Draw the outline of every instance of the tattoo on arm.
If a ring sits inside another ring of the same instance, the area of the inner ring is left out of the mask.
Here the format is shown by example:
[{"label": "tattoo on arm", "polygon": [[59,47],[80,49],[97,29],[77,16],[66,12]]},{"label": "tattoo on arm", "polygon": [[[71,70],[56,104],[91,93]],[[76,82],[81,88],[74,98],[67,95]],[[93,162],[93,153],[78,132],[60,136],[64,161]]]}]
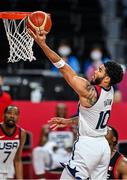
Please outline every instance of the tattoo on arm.
[{"label": "tattoo on arm", "polygon": [[96,103],[97,98],[97,94],[95,89],[94,86],[93,86],[90,84],[88,84],[87,88],[88,94],[87,99],[88,103],[92,106]]},{"label": "tattoo on arm", "polygon": [[72,118],[71,117],[72,125],[78,125],[78,122],[79,118],[80,117],[76,116]]},{"label": "tattoo on arm", "polygon": [[90,99],[88,99],[89,104],[92,106],[95,104],[96,100]]}]

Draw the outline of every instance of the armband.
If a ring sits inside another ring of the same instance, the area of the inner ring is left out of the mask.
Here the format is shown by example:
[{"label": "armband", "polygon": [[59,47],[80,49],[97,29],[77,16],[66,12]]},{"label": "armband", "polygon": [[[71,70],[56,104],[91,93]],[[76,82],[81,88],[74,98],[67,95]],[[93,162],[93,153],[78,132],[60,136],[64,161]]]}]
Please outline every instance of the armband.
[{"label": "armband", "polygon": [[62,59],[61,59],[57,62],[52,64],[57,68],[61,68],[66,64],[64,60]]}]

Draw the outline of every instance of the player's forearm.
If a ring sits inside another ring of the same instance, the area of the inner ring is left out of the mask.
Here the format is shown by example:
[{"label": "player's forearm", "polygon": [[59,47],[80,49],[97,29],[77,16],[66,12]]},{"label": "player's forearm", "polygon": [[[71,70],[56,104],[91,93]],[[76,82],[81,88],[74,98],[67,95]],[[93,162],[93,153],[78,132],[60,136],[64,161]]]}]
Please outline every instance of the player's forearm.
[{"label": "player's forearm", "polygon": [[78,125],[79,119],[79,117],[77,116],[72,118],[71,117],[72,125]]},{"label": "player's forearm", "polygon": [[78,125],[79,117],[78,116],[71,118],[67,119],[67,121],[66,121],[68,125],[72,125],[70,126],[74,125]]},{"label": "player's forearm", "polygon": [[[56,63],[60,61],[61,59],[61,57],[51,49],[49,49],[51,48],[46,45],[48,44],[42,44],[44,45],[40,45],[43,51],[47,57],[52,63]],[[63,65],[63,67],[58,70],[60,70],[62,74],[67,76],[67,74],[69,74],[70,75],[71,73],[71,77],[72,77],[78,74],[74,73],[76,72],[74,71],[73,70],[70,66],[69,67],[66,63],[64,67]],[[67,73],[68,71],[69,73]]]},{"label": "player's forearm", "polygon": [[85,96],[85,94],[89,93],[87,92],[87,88],[84,88],[87,86],[88,82],[86,79],[79,77],[76,73],[68,64],[63,61],[65,60],[61,60],[61,57],[46,45],[46,43],[43,44],[40,45],[40,46],[47,57],[58,69],[59,67],[59,70],[63,75],[64,78],[67,82],[79,96]]},{"label": "player's forearm", "polygon": [[47,46],[47,44],[42,44],[44,45],[40,45],[40,46],[47,57],[52,63],[54,63],[58,62],[61,58],[61,57]]},{"label": "player's forearm", "polygon": [[[73,80],[77,75],[75,71],[67,64],[65,62],[65,65],[63,67],[59,68],[59,70],[63,75],[64,78],[73,89],[78,93],[77,88],[75,87],[76,85],[74,84],[76,84],[74,80]],[[47,57],[53,64],[59,62],[61,59],[62,58],[45,44],[41,45],[40,45],[43,51]]]},{"label": "player's forearm", "polygon": [[15,170],[16,179],[23,179],[23,167],[22,162],[23,161],[19,160],[14,162]]}]

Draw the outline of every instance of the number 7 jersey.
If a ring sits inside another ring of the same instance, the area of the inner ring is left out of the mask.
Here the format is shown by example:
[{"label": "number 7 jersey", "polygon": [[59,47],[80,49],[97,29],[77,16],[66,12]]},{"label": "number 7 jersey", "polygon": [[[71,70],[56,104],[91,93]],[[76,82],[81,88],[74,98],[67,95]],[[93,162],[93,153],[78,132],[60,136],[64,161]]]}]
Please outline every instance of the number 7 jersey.
[{"label": "number 7 jersey", "polygon": [[19,147],[21,135],[21,128],[17,126],[16,127],[15,131],[14,131],[13,135],[10,136],[5,133],[2,127],[2,124],[0,124],[0,174],[3,173],[8,173],[9,169],[12,164],[15,157],[15,155]]},{"label": "number 7 jersey", "polygon": [[81,105],[79,107],[79,135],[84,136],[93,136],[91,137],[103,136],[107,134],[107,124],[110,116],[110,112],[112,107],[113,101],[114,91],[112,86],[109,90],[107,90],[101,87],[97,86],[95,86],[96,91],[98,96],[97,101],[92,107],[88,108],[86,108]]}]

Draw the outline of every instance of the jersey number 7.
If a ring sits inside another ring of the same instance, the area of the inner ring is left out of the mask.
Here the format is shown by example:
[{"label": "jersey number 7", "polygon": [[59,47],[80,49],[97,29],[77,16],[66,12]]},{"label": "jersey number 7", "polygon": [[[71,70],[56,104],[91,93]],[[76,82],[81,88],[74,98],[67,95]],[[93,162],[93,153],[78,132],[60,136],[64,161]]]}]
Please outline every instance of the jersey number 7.
[{"label": "jersey number 7", "polygon": [[3,162],[3,163],[7,163],[6,162],[9,157],[11,153],[11,151],[4,151],[4,153],[8,155],[6,157]]}]

